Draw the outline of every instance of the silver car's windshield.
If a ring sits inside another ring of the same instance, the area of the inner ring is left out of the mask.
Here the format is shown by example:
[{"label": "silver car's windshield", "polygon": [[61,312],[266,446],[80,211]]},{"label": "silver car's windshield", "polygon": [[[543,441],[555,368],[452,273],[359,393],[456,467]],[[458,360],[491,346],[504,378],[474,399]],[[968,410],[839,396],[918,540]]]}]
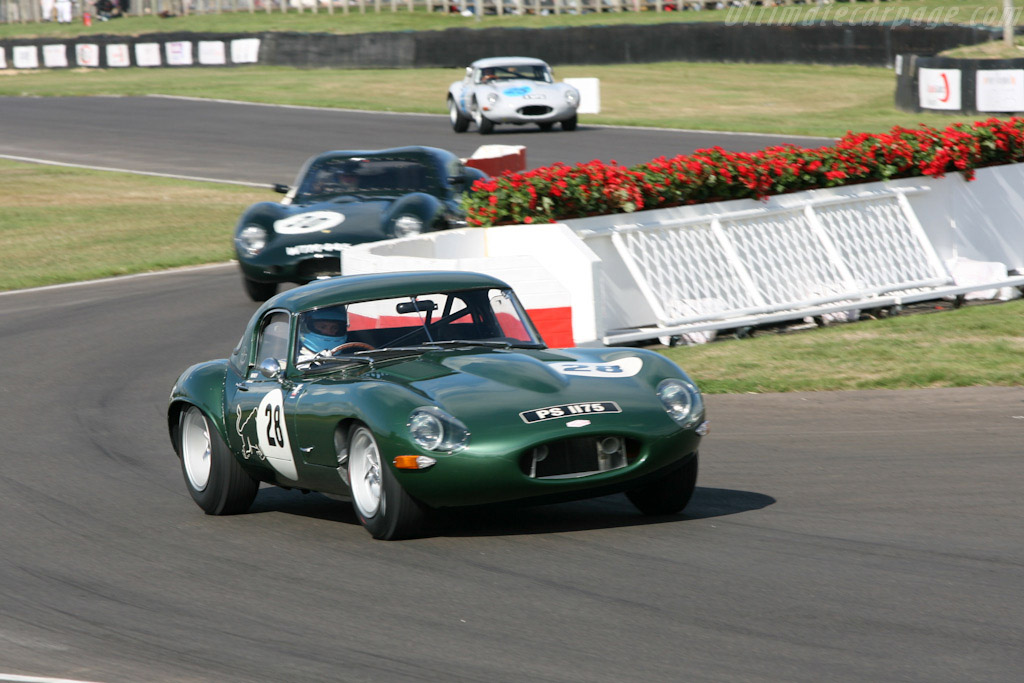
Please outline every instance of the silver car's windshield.
[{"label": "silver car's windshield", "polygon": [[393,352],[418,347],[421,352],[432,348],[464,345],[543,348],[544,344],[521,305],[509,289],[481,288],[373,300],[320,308],[299,314],[295,364],[301,369],[316,366],[326,359],[342,359],[347,357],[388,356]]},{"label": "silver car's windshield", "polygon": [[512,64],[499,66],[480,68],[476,82],[481,83],[519,79],[524,79],[548,83],[553,82],[550,69],[543,65],[519,65]]}]

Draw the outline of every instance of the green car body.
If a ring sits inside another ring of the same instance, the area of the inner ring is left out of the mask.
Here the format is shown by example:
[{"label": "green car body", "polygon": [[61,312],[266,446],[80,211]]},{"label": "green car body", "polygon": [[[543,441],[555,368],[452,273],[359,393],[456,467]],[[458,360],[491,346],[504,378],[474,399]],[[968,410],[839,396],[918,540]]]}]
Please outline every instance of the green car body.
[{"label": "green car body", "polygon": [[[376,538],[396,538],[413,534],[429,509],[494,503],[555,502],[625,491],[645,513],[674,512],[686,505],[695,483],[698,444],[707,427],[701,395],[684,371],[659,353],[637,348],[546,349],[508,285],[492,277],[463,271],[367,275],[324,280],[276,295],[254,314],[231,357],[195,365],[182,373],[171,392],[167,423],[192,495],[209,514],[241,512],[251,504],[255,481],[356,499],[356,513]],[[307,320],[344,304],[348,353],[310,361],[297,360]],[[189,473],[204,456],[215,460],[205,480]],[[378,462],[378,467],[353,480],[356,456],[360,462]],[[388,315],[360,317],[358,312],[385,304]],[[368,491],[370,505],[359,505],[360,489]],[[203,443],[201,423],[207,424],[207,453]],[[373,318],[372,325],[358,331],[359,321]]]},{"label": "green car body", "polygon": [[340,251],[344,246],[465,226],[460,197],[476,180],[487,177],[482,171],[465,166],[457,156],[438,147],[412,146],[379,150],[328,151],[310,158],[302,167],[293,186],[277,185],[278,190],[287,193],[281,202],[261,202],[246,208],[235,226],[234,245],[246,292],[254,301],[265,301],[275,294],[280,283],[305,283],[340,273]]}]

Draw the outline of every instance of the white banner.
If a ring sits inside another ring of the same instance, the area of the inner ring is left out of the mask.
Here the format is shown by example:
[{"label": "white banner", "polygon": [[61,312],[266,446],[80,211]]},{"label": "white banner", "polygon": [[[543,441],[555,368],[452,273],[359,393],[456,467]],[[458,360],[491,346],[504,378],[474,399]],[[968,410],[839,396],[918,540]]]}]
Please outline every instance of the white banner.
[{"label": "white banner", "polygon": [[957,69],[938,69],[920,68],[919,73],[919,104],[924,109],[949,110],[961,110],[961,71]]},{"label": "white banner", "polygon": [[1006,69],[1004,70],[978,70],[976,77],[976,109],[980,112],[993,112],[1008,113],[1024,111],[1024,69]]},{"label": "white banner", "polygon": [[76,64],[81,67],[99,67],[99,48],[97,44],[75,44]]},{"label": "white banner", "polygon": [[231,40],[231,59],[233,63],[257,63],[260,44],[260,38],[247,38]]},{"label": "white banner", "polygon": [[67,51],[65,44],[51,44],[43,46],[43,62],[46,68],[64,68],[68,67]]},{"label": "white banner", "polygon": [[106,61],[108,67],[127,67],[131,66],[129,49],[127,44],[110,44],[106,46]]},{"label": "white banner", "polygon": [[189,66],[193,65],[192,46],[191,41],[172,41],[165,44],[166,59],[169,66]]},{"label": "white banner", "polygon": [[39,67],[38,52],[35,46],[16,46],[12,48],[12,59],[14,67],[18,69],[34,69]]},{"label": "white banner", "polygon": [[0,69],[6,69],[7,65],[5,53],[5,48],[0,45]]},{"label": "white banner", "polygon": [[161,60],[160,43],[140,43],[135,45],[135,57],[136,65],[140,67],[158,67],[162,64]]},{"label": "white banner", "polygon": [[226,65],[226,56],[225,45],[223,41],[199,41],[198,46],[198,60],[201,65]]}]

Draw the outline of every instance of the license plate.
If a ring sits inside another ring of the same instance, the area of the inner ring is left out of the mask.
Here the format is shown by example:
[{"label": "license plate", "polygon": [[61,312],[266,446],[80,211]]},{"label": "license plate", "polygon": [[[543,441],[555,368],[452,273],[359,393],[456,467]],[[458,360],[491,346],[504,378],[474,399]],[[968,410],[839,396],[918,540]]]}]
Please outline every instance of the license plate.
[{"label": "license plate", "polygon": [[584,402],[561,405],[521,412],[520,417],[527,423],[531,423],[568,417],[623,412],[616,402],[605,401],[607,402]]}]

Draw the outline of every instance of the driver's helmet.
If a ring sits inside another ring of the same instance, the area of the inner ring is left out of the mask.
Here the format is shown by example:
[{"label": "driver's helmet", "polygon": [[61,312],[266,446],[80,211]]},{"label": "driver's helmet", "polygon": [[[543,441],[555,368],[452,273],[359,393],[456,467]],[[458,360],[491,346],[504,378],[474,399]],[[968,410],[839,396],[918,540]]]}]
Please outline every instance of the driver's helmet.
[{"label": "driver's helmet", "polygon": [[347,191],[357,189],[359,185],[359,179],[357,173],[357,162],[347,162],[340,167],[337,172],[335,178],[336,184],[342,189]]},{"label": "driver's helmet", "polygon": [[344,307],[339,306],[312,311],[304,315],[302,321],[302,346],[314,352],[318,352],[333,348],[345,342],[347,338],[347,319]]}]

